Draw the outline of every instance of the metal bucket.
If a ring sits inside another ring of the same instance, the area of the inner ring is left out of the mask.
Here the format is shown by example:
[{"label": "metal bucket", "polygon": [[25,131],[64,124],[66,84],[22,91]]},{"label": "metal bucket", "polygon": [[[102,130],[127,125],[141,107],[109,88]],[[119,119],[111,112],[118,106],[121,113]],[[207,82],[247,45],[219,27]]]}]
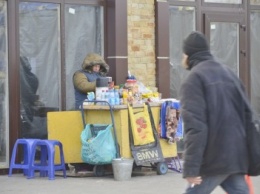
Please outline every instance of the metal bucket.
[{"label": "metal bucket", "polygon": [[116,181],[120,181],[129,180],[131,177],[133,165],[134,159],[118,158],[114,159],[113,158],[112,165],[113,170],[114,178]]}]

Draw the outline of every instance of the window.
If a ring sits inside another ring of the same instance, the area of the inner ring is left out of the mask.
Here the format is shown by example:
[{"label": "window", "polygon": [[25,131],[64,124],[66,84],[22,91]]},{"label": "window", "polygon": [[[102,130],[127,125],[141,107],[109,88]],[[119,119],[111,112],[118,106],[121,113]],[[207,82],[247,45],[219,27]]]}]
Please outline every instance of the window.
[{"label": "window", "polygon": [[196,0],[176,0],[179,1],[183,1],[194,2]]},{"label": "window", "polygon": [[218,22],[212,22],[210,25],[210,45],[211,51],[213,55],[216,59],[230,67],[239,77],[239,25],[238,23]]},{"label": "window", "polygon": [[205,0],[205,2],[214,3],[219,3],[234,4],[242,4],[242,0]]},{"label": "window", "polygon": [[[169,45],[170,49],[169,54],[170,52],[170,97],[173,98],[179,99],[179,92],[181,83],[188,73],[188,71],[184,69],[181,65],[182,57],[182,50],[183,40],[187,37],[190,32],[195,30],[195,8],[193,7],[174,6],[170,6],[169,11],[170,14],[169,19],[169,35],[170,43]],[[183,152],[184,148],[183,140],[177,142],[177,146],[178,152]]]},{"label": "window", "polygon": [[251,65],[251,100],[252,106],[257,113],[260,114],[260,80],[259,76],[260,72],[260,65],[259,67],[260,62],[260,58],[259,54],[260,44],[259,34],[260,28],[260,12],[259,10],[251,11],[251,17],[250,15],[251,24],[250,22],[251,27],[251,31],[250,35],[251,39]]},{"label": "window", "polygon": [[81,69],[82,62],[88,53],[93,52],[103,55],[103,11],[102,7],[98,6],[78,5],[68,5],[68,3],[65,7],[65,38],[66,52],[65,56],[66,70],[66,110],[74,109],[74,92],[72,80],[73,75],[75,71]]},{"label": "window", "polygon": [[260,0],[252,0],[250,1],[251,5],[260,5]]},{"label": "window", "polygon": [[73,73],[80,68],[85,57],[89,52],[96,52],[103,55],[104,42],[103,35],[103,7],[97,4],[93,5],[73,4],[64,4],[64,6],[58,3],[52,3],[20,2],[19,4],[20,66],[20,85],[21,123],[22,137],[33,138],[47,138],[47,112],[54,111],[58,111],[64,109],[69,110],[74,109],[74,91],[72,81]]},{"label": "window", "polygon": [[8,147],[9,143],[9,132],[8,134],[9,128],[9,119],[8,114],[9,116],[8,97],[8,64],[7,57],[8,55],[7,50],[8,52],[7,43],[7,12],[6,1],[0,1],[0,168],[4,168],[8,167],[9,161],[9,151]]},{"label": "window", "polygon": [[195,30],[195,8],[193,7],[171,6],[170,9],[170,17],[169,21],[170,23],[169,27],[170,31],[170,72],[170,94],[172,98],[174,98],[178,99],[179,97],[179,90],[181,85],[181,81],[184,79],[188,72],[181,66],[182,54],[182,46],[183,42],[182,42],[191,31]]},{"label": "window", "polygon": [[61,65],[60,44],[60,8],[59,4],[45,3],[31,3],[23,2],[19,4],[20,38],[20,86],[21,90],[20,97],[22,125],[21,129],[22,131],[22,137],[45,138],[47,137],[46,117],[46,110],[50,109],[59,110],[60,104],[60,99],[59,95],[60,87],[60,69]]}]

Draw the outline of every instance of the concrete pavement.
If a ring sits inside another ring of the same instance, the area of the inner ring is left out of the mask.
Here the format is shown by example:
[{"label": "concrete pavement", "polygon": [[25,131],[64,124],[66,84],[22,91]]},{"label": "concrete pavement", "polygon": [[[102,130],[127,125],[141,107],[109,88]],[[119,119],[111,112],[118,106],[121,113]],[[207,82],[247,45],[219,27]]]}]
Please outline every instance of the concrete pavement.
[{"label": "concrete pavement", "polygon": [[[115,181],[111,173],[102,177],[96,177],[92,176],[84,177],[70,177],[64,178],[61,176],[56,176],[54,180],[50,180],[46,177],[40,177],[37,173],[34,179],[27,179],[21,174],[13,174],[11,178],[6,175],[0,176],[0,194],[44,194],[48,193],[59,194],[107,194],[170,194],[182,194],[186,186],[186,181],[182,178],[181,173],[169,170],[166,175],[157,175],[155,171],[150,170],[143,173],[134,173],[131,179],[127,181]],[[260,177],[253,177],[252,179],[254,184],[255,194],[260,194]],[[221,188],[217,188],[212,194],[226,194]]]}]

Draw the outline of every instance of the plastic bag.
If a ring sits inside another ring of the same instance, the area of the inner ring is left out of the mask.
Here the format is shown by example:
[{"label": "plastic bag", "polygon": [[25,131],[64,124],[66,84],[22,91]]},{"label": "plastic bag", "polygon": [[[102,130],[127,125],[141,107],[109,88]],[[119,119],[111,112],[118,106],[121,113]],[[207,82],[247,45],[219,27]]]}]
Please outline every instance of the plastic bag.
[{"label": "plastic bag", "polygon": [[176,140],[183,138],[182,119],[182,118],[179,111],[180,109],[180,103],[177,101],[173,101],[169,100],[162,103],[161,107],[160,116],[160,120],[159,133],[161,138],[168,139],[170,144]]},{"label": "plastic bag", "polygon": [[[116,148],[112,132],[111,133],[112,128],[112,124],[108,125],[96,124],[95,125],[87,124],[84,130],[82,131],[81,136],[82,147],[81,150],[81,157],[84,162],[95,165],[106,164],[112,163],[112,161],[116,156]],[[96,126],[99,130],[101,126],[107,126],[104,130],[100,130],[95,134],[93,134],[93,130],[91,130],[91,126]]]},{"label": "plastic bag", "polygon": [[151,143],[155,141],[151,124],[148,110],[147,105],[144,105],[144,107],[143,111],[141,111],[134,113],[133,108],[130,106],[128,106],[130,118],[131,127],[133,136],[134,144],[135,145],[143,145]]}]

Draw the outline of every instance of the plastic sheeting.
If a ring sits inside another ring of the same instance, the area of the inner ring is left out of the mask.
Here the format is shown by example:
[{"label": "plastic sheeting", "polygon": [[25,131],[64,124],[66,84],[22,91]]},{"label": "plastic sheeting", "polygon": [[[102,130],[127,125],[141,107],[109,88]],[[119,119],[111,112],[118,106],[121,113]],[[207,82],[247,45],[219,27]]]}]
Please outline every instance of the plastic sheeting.
[{"label": "plastic sheeting", "polygon": [[[42,117],[38,117],[36,113],[42,105],[38,102],[38,97],[36,94],[39,85],[39,81],[35,74],[34,75],[31,71],[31,66],[27,58],[25,57],[20,57],[20,80],[21,96],[20,100],[21,108],[21,131],[22,137],[31,138],[43,138],[41,139],[47,138],[46,119],[47,118]],[[40,119],[41,121],[38,120]]]},{"label": "plastic sheeting", "polygon": [[75,71],[80,69],[84,59],[88,53],[93,52],[97,53],[102,55],[103,51],[103,12],[101,7],[88,6],[82,5],[65,5],[65,32],[66,40],[65,38],[66,50],[65,60],[66,66],[66,110],[74,109],[75,107],[74,86],[73,88],[72,78]]},{"label": "plastic sheeting", "polygon": [[214,3],[219,3],[234,4],[241,4],[242,2],[242,0],[205,0],[205,2]]},{"label": "plastic sheeting", "polygon": [[250,22],[251,28],[251,35],[250,33],[251,41],[251,51],[250,49],[251,55],[251,103],[253,107],[254,110],[259,114],[260,114],[260,80],[259,76],[260,74],[260,58],[259,54],[260,46],[260,40],[259,36],[260,28],[260,12],[258,11],[253,11],[250,16],[251,24]]},{"label": "plastic sheeting", "polygon": [[[175,6],[171,6],[170,9],[170,65],[171,71],[170,75],[171,81],[170,85],[171,97],[178,99],[179,97],[179,91],[182,80],[184,80],[188,73],[188,72],[181,67],[182,46],[182,42],[185,38],[191,31],[195,30],[195,12],[194,8],[190,7]],[[239,25],[236,23],[220,23],[211,23],[211,36],[210,45],[212,52],[216,58],[218,60],[222,62],[231,68],[235,73],[239,74],[239,65],[238,56],[239,52],[238,48],[239,44]],[[260,115],[260,80],[259,76],[260,72],[260,59],[259,55],[260,43],[259,35],[260,29],[260,11],[253,11],[251,14],[251,34],[250,39],[251,43],[251,64],[247,64],[251,66],[251,102],[254,109]],[[180,144],[177,149],[182,149]]]},{"label": "plastic sheeting", "polygon": [[[52,111],[57,111],[61,109],[61,94],[66,93],[66,110],[74,109],[74,89],[72,83],[72,76],[75,71],[81,68],[81,65],[87,53],[94,52],[101,53],[103,46],[103,28],[102,30],[103,23],[102,11],[101,7],[84,5],[65,5],[65,14],[61,15],[60,8],[60,4],[48,3],[41,3],[21,2],[19,5],[20,53],[21,59],[20,71],[21,83],[21,115],[22,137],[47,138],[47,129],[46,125],[47,119],[47,112]],[[61,64],[61,33],[61,29],[65,29],[65,65]],[[61,17],[65,17],[65,27],[60,25]],[[62,85],[67,87],[64,93],[62,86]],[[63,78],[61,77],[63,72],[67,73]]]},{"label": "plastic sheeting", "polygon": [[47,110],[58,110],[60,105],[59,91],[60,91],[60,45],[60,36],[59,32],[60,28],[59,24],[60,16],[60,12],[59,5],[55,4],[41,3],[29,3],[25,2],[19,4],[20,38],[20,66],[21,110],[21,123],[22,137],[39,138],[47,138],[46,118]]},{"label": "plastic sheeting", "polygon": [[8,128],[9,130],[8,115],[9,115],[8,106],[9,102],[8,101],[8,75],[7,46],[6,44],[7,40],[7,11],[6,2],[4,1],[0,1],[0,168],[5,167],[9,166],[8,165],[9,157],[8,159],[9,147],[8,145],[9,141],[9,135]]},{"label": "plastic sheeting", "polygon": [[191,31],[195,30],[195,11],[194,7],[177,7],[174,6],[170,7],[170,94],[172,98],[174,98],[178,99],[179,97],[179,92],[181,84],[181,83],[185,78],[188,74],[188,71],[184,69],[181,65],[182,57],[182,49],[183,41],[188,35]]}]

